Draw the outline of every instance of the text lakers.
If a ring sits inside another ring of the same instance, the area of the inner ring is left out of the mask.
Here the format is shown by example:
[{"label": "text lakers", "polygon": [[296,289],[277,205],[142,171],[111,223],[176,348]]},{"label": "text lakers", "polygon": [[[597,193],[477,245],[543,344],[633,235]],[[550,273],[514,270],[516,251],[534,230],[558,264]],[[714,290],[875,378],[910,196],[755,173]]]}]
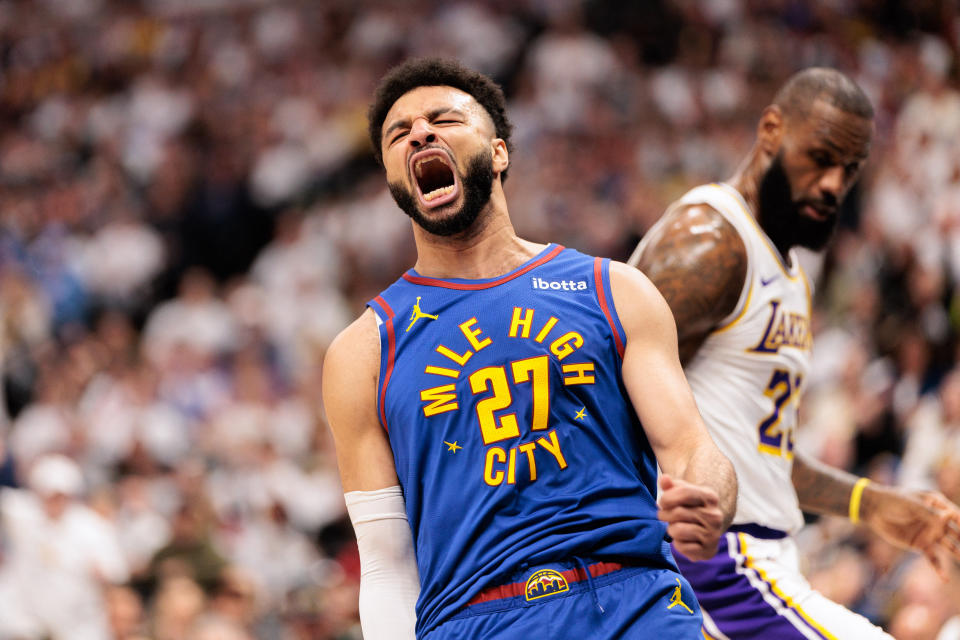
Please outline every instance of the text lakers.
[{"label": "text lakers", "polygon": [[[436,364],[426,365],[425,374],[458,380],[464,375],[471,394],[477,398],[475,410],[483,443],[486,447],[483,475],[487,485],[516,484],[518,472],[527,474],[530,481],[537,481],[538,464],[552,464],[562,470],[568,467],[556,431],[550,424],[550,357],[556,358],[561,364],[562,379],[564,386],[595,384],[595,362],[577,360],[576,353],[585,343],[580,332],[563,329],[557,317],[551,316],[544,321],[532,308],[513,307],[507,338],[545,345],[546,354],[515,360],[504,365],[483,367],[465,375],[465,368],[476,354],[494,344],[493,338],[485,333],[475,317],[458,324],[463,339],[435,345]],[[460,409],[455,383],[446,383],[420,390],[424,416],[429,417]],[[520,425],[517,415],[530,416],[530,425]],[[504,441],[525,440],[511,447]],[[518,463],[518,459],[527,461],[525,465]]]},{"label": "text lakers", "polygon": [[759,343],[748,351],[759,353],[775,354],[783,347],[792,347],[804,350],[812,350],[812,335],[809,318],[806,314],[788,312],[782,309],[780,300],[773,300],[769,302],[770,310],[770,316],[762,337]]}]

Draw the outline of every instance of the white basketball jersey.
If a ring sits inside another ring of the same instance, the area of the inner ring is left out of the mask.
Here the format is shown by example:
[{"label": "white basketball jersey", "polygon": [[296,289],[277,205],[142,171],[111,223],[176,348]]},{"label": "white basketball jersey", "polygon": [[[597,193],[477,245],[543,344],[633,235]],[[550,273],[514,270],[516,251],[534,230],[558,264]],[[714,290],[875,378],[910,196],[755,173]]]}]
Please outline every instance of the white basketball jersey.
[{"label": "white basketball jersey", "polygon": [[720,212],[737,230],[745,246],[748,259],[746,279],[735,309],[707,338],[685,370],[701,414],[719,448],[732,461],[738,477],[739,495],[734,524],[752,523],[792,533],[804,524],[791,478],[794,441],[800,397],[809,368],[812,343],[810,286],[794,251],[789,252],[789,267],[759,226],[739,192],[728,184],[712,184],[695,187],[671,207],[705,204]]}]

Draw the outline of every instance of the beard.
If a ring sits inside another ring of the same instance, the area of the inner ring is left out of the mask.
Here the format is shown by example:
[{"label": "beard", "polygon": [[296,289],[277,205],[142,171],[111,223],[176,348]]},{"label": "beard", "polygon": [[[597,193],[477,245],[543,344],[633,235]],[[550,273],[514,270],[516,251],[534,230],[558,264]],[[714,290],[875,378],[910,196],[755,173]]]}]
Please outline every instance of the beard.
[{"label": "beard", "polygon": [[492,153],[487,150],[478,153],[469,160],[464,174],[459,174],[459,179],[464,193],[463,202],[460,209],[451,214],[438,218],[427,217],[419,208],[416,197],[400,183],[388,183],[389,190],[397,205],[421,228],[434,235],[447,237],[461,234],[471,228],[477,220],[480,213],[489,201],[495,177],[492,166]]},{"label": "beard", "polygon": [[[832,195],[826,194],[819,200],[809,198],[794,200],[791,187],[783,166],[781,150],[777,155],[761,179],[758,193],[758,221],[777,248],[784,252],[795,246],[800,246],[816,251],[822,250],[832,237],[838,222],[838,203]],[[832,208],[834,213],[824,220],[814,219],[804,214],[801,209],[806,205],[822,208]]]}]

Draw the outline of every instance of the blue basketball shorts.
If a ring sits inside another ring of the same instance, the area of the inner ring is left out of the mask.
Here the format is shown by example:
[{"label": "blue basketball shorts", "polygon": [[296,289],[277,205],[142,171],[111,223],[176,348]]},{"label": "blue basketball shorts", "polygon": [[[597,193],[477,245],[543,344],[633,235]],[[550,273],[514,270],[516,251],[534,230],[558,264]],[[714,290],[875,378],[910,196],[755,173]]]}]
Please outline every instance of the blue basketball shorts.
[{"label": "blue basketball shorts", "polygon": [[[702,639],[700,609],[689,584],[676,570],[645,567],[625,567],[586,579],[584,572],[586,565],[571,562],[532,567],[515,576],[522,588],[521,595],[509,595],[470,605],[424,636],[422,640],[516,640],[520,638],[549,638],[553,640],[621,640],[656,638],[661,640]],[[591,574],[597,565],[590,565]]]}]

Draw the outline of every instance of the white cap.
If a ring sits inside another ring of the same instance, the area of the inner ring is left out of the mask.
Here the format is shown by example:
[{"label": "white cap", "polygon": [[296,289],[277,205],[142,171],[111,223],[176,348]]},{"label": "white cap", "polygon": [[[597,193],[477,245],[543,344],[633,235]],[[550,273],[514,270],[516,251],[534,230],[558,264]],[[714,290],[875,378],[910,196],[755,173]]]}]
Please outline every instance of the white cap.
[{"label": "white cap", "polygon": [[68,457],[58,454],[42,456],[33,466],[28,476],[28,485],[34,492],[43,495],[63,494],[69,496],[76,496],[82,492],[84,483],[81,471],[77,464]]}]

